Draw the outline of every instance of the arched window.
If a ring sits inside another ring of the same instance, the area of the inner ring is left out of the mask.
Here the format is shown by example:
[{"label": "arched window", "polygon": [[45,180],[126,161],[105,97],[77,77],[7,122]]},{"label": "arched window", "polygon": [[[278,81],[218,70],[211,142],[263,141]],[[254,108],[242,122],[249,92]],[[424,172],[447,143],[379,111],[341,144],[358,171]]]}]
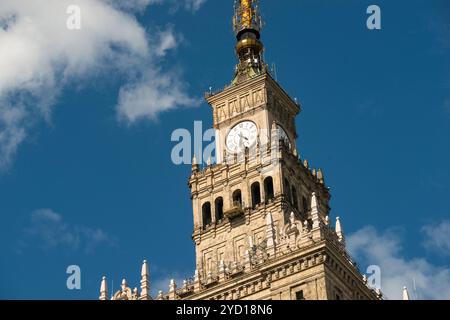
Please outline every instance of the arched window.
[{"label": "arched window", "polygon": [[203,227],[205,227],[211,224],[212,220],[211,210],[211,206],[210,202],[207,202],[203,204],[202,209],[202,217]]},{"label": "arched window", "polygon": [[233,198],[233,206],[242,206],[242,199],[241,190],[238,190],[234,191],[232,198]]},{"label": "arched window", "polygon": [[220,197],[215,200],[215,213],[216,221],[218,221],[222,220],[224,216],[223,211],[223,199],[224,198]]},{"label": "arched window", "polygon": [[261,199],[260,186],[259,182],[256,182],[251,185],[252,207],[255,208],[256,206],[257,205],[261,203]]},{"label": "arched window", "polygon": [[293,185],[292,187],[292,203],[293,207],[297,209],[297,210],[299,209],[298,206],[298,201],[296,188]]},{"label": "arched window", "polygon": [[265,198],[266,202],[274,198],[274,194],[273,179],[272,177],[268,177],[264,180],[264,184]]},{"label": "arched window", "polygon": [[290,202],[291,202],[291,191],[290,187],[289,182],[286,177],[285,179],[284,177],[284,193],[287,201]]}]

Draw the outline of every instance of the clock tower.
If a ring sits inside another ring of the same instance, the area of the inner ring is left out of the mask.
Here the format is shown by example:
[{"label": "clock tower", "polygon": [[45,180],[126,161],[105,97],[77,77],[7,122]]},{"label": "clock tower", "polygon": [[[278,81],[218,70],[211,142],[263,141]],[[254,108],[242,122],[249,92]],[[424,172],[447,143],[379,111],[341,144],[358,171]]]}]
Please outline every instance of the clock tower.
[{"label": "clock tower", "polygon": [[[297,134],[295,120],[302,110],[300,104],[289,96],[271,75],[262,55],[264,48],[261,39],[262,24],[257,0],[236,0],[233,23],[236,36],[236,52],[238,61],[232,83],[220,92],[207,94],[206,99],[212,110],[214,128],[216,132],[216,161],[203,167],[194,158],[189,183],[193,208],[193,239],[196,251],[194,277],[186,280],[180,288],[172,279],[168,293],[161,292],[154,298],[161,300],[232,300],[236,299],[267,300],[380,299],[382,294],[371,289],[346,250],[344,233],[338,217],[332,225],[330,221],[330,194],[321,169],[313,169],[308,161],[300,158],[296,145]],[[114,295],[114,299],[149,299],[150,285],[147,261],[142,266],[141,294],[137,289],[131,291],[124,280],[121,290]],[[106,280],[102,280],[101,299],[105,299],[107,295]]]},{"label": "clock tower", "polygon": [[294,119],[302,112],[300,104],[289,96],[271,75],[263,59],[264,46],[261,41],[261,20],[257,0],[237,0],[235,4],[234,27],[237,41],[236,50],[238,61],[232,83],[219,93],[207,93],[206,98],[212,109],[214,127],[216,131],[216,163],[202,168],[194,161],[189,182],[192,198],[194,221],[193,239],[196,247],[196,272],[192,284],[192,299],[377,299],[377,294],[366,286],[361,275],[347,253],[341,224],[338,218],[334,229],[330,224],[330,194],[321,169],[312,169],[307,160],[301,160],[296,148],[297,133]]}]

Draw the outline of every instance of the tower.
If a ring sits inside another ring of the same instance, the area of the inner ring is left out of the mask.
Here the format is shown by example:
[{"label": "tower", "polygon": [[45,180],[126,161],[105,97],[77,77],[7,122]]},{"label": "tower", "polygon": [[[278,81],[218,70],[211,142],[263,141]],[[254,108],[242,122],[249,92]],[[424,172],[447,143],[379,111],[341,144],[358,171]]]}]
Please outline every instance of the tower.
[{"label": "tower", "polygon": [[[301,112],[301,105],[289,96],[271,75],[263,58],[264,47],[261,38],[262,23],[257,0],[236,0],[233,24],[237,42],[235,47],[238,60],[231,84],[219,93],[206,93],[206,99],[212,110],[214,128],[216,132],[216,161],[202,168],[194,158],[189,183],[193,208],[193,221],[194,229],[192,235],[196,251],[194,278],[185,281],[179,288],[172,279],[167,295],[160,291],[156,300],[199,300],[206,299],[223,300],[246,299],[282,300],[327,299],[379,299],[381,295],[370,288],[347,253],[341,220],[337,218],[334,228],[330,223],[330,194],[321,169],[313,169],[307,160],[302,160],[297,152],[296,143],[297,135],[295,119]],[[118,298],[150,299],[147,264],[144,260],[140,294],[131,291],[124,282],[123,289],[114,295]],[[102,286],[101,297],[105,297],[106,288]]]},{"label": "tower", "polygon": [[257,0],[236,0],[233,23],[237,41],[236,50],[238,62],[232,84],[219,93],[205,95],[212,109],[214,128],[216,132],[216,164],[207,166],[201,170],[199,165],[194,164],[189,182],[191,190],[194,219],[193,239],[196,247],[197,290],[193,289],[191,299],[377,299],[377,294],[366,286],[362,277],[346,252],[343,231],[338,217],[334,229],[330,229],[329,216],[330,193],[325,184],[322,170],[311,169],[307,160],[301,160],[296,149],[297,134],[295,120],[302,110],[300,104],[289,96],[271,75],[263,59],[264,47],[261,40],[262,23]]}]

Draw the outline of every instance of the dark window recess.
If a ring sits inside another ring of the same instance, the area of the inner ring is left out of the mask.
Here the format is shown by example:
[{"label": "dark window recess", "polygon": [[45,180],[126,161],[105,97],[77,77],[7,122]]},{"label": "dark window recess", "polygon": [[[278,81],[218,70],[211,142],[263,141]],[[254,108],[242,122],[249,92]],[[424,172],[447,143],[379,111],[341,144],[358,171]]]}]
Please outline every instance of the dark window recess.
[{"label": "dark window recess", "polygon": [[252,207],[255,208],[256,206],[257,205],[261,203],[260,184],[257,182],[256,182],[251,185],[252,204]]},{"label": "dark window recess", "polygon": [[290,202],[291,202],[291,192],[289,183],[287,179],[285,177],[284,180],[284,193],[287,201]]},{"label": "dark window recess", "polygon": [[307,214],[309,210],[308,202],[306,198],[307,197],[303,197],[302,199],[303,211],[304,214]]},{"label": "dark window recess", "polygon": [[266,202],[274,198],[274,194],[273,179],[272,177],[268,177],[264,180],[264,184],[265,198]]},{"label": "dark window recess", "polygon": [[211,224],[212,220],[211,211],[211,206],[210,202],[206,202],[208,203],[203,204],[202,209],[202,213],[203,227],[205,227]]},{"label": "dark window recess", "polygon": [[224,218],[223,207],[223,199],[224,198],[220,197],[215,200],[215,209],[216,221],[219,221],[223,219]]},{"label": "dark window recess", "polygon": [[298,210],[299,209],[298,206],[298,200],[296,188],[293,185],[292,188],[292,204],[294,208]]},{"label": "dark window recess", "polygon": [[303,290],[296,292],[296,300],[305,300]]},{"label": "dark window recess", "polygon": [[233,205],[236,206],[242,206],[242,199],[241,190],[236,190],[233,194]]}]

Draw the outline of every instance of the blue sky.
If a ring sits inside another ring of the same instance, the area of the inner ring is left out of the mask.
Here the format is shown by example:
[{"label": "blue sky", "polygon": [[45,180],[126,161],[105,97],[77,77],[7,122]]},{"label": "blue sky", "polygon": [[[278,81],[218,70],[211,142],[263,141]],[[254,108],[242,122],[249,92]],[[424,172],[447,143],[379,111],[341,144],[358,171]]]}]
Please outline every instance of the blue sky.
[{"label": "blue sky", "polygon": [[[97,299],[102,275],[116,288],[125,276],[132,287],[137,286],[142,259],[149,260],[154,290],[167,290],[169,278],[184,279],[194,272],[194,247],[190,237],[192,232],[192,211],[187,183],[191,166],[175,166],[171,160],[171,133],[179,127],[193,131],[194,121],[201,120],[205,129],[211,127],[212,115],[202,96],[211,85],[216,91],[231,81],[236,60],[233,50],[235,40],[231,29],[232,1],[73,0],[82,10],[82,30],[65,31],[65,1],[5,1],[0,4],[0,165],[0,299]],[[266,26],[263,32],[266,62],[276,64],[278,79],[290,94],[301,101],[304,110],[297,120],[299,153],[315,167],[323,169],[332,193],[332,215],[341,217],[350,248],[364,272],[366,265],[376,264],[382,266],[382,287],[389,298],[399,298],[403,285],[418,287],[413,298],[450,298],[450,222],[447,196],[450,191],[450,6],[447,0],[424,1],[301,0],[266,1],[260,3]],[[366,26],[366,8],[372,4],[380,5],[382,15],[382,30],[369,31]],[[81,266],[82,289],[71,291],[66,288],[66,267],[73,264]]]}]

